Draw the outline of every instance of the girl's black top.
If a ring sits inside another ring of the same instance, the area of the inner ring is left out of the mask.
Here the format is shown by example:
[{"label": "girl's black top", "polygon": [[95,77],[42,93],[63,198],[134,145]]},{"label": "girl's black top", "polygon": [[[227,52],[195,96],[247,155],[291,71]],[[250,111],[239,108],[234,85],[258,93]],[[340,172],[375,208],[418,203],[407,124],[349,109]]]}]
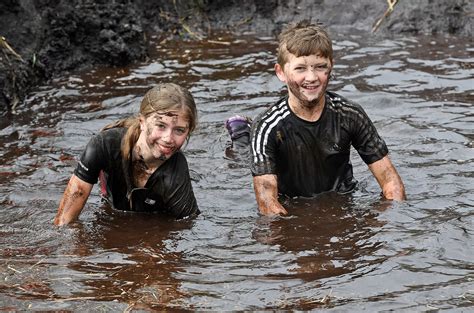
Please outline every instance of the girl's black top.
[{"label": "girl's black top", "polygon": [[81,157],[74,174],[82,180],[94,185],[100,177],[103,196],[113,207],[120,210],[153,212],[157,211],[169,214],[178,218],[182,218],[192,215],[198,215],[199,211],[192,187],[186,158],[180,150],[167,160],[152,174],[143,188],[134,187],[132,176],[132,164],[123,160],[121,152],[121,145],[122,139],[126,132],[127,128],[113,128],[101,132],[91,138]]}]

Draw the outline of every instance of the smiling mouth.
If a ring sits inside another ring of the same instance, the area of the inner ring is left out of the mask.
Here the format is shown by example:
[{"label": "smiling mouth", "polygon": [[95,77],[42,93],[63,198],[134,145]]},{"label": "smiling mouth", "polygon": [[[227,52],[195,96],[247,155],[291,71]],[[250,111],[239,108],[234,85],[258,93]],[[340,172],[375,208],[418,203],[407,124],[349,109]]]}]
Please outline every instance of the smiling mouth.
[{"label": "smiling mouth", "polygon": [[303,85],[302,88],[308,90],[315,90],[319,88],[319,86],[313,86]]},{"label": "smiling mouth", "polygon": [[159,145],[161,151],[166,154],[172,153],[174,151],[174,147],[172,146],[167,146]]}]

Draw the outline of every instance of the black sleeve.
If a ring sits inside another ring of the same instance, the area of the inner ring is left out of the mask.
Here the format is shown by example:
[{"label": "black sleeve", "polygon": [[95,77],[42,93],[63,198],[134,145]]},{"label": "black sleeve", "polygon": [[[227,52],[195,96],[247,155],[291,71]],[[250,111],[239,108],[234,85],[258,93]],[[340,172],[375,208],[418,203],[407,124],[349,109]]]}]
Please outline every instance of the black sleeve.
[{"label": "black sleeve", "polygon": [[82,180],[88,183],[93,184],[97,182],[100,172],[104,167],[105,158],[103,152],[103,142],[101,134],[99,134],[92,137],[86,147],[82,154],[79,162],[74,172],[74,174]]},{"label": "black sleeve", "polygon": [[169,169],[167,169],[168,174],[165,176],[162,192],[165,207],[171,214],[177,218],[181,218],[192,215],[196,215],[200,213],[194,194],[189,173],[188,165],[185,156],[179,152],[176,155],[176,160]]},{"label": "black sleeve", "polygon": [[353,104],[356,112],[353,117],[353,128],[354,134],[353,141],[353,145],[365,163],[370,164],[375,162],[381,159],[388,154],[388,149],[383,139],[379,135],[373,123],[361,106]]},{"label": "black sleeve", "polygon": [[276,165],[276,142],[274,134],[275,132],[271,129],[259,117],[252,123],[251,136],[251,158],[250,162],[251,172],[253,176],[257,176],[269,174],[277,174]]}]

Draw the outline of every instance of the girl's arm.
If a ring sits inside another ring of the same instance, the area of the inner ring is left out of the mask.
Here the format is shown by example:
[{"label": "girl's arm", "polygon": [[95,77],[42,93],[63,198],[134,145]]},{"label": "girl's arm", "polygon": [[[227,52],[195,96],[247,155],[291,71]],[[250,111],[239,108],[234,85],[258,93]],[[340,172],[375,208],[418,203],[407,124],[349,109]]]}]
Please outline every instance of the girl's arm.
[{"label": "girl's arm", "polygon": [[73,174],[66,188],[62,198],[60,202],[57,214],[54,220],[54,225],[61,225],[68,224],[73,221],[77,219],[81,212],[91,192],[93,185],[82,180]]}]

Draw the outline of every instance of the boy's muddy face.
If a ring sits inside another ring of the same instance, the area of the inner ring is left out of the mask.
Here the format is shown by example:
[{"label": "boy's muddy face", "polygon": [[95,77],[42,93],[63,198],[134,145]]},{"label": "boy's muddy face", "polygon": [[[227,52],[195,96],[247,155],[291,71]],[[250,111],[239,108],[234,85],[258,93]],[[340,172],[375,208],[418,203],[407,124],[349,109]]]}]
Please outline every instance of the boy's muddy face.
[{"label": "boy's muddy face", "polygon": [[295,99],[302,105],[306,107],[313,107],[324,104],[324,95],[329,81],[329,77],[332,69],[332,63],[330,59],[323,57],[314,55],[297,57],[293,54],[289,54],[288,62],[285,64],[283,70],[278,64],[276,67],[277,75],[279,79],[287,84],[290,95],[290,97]]}]

